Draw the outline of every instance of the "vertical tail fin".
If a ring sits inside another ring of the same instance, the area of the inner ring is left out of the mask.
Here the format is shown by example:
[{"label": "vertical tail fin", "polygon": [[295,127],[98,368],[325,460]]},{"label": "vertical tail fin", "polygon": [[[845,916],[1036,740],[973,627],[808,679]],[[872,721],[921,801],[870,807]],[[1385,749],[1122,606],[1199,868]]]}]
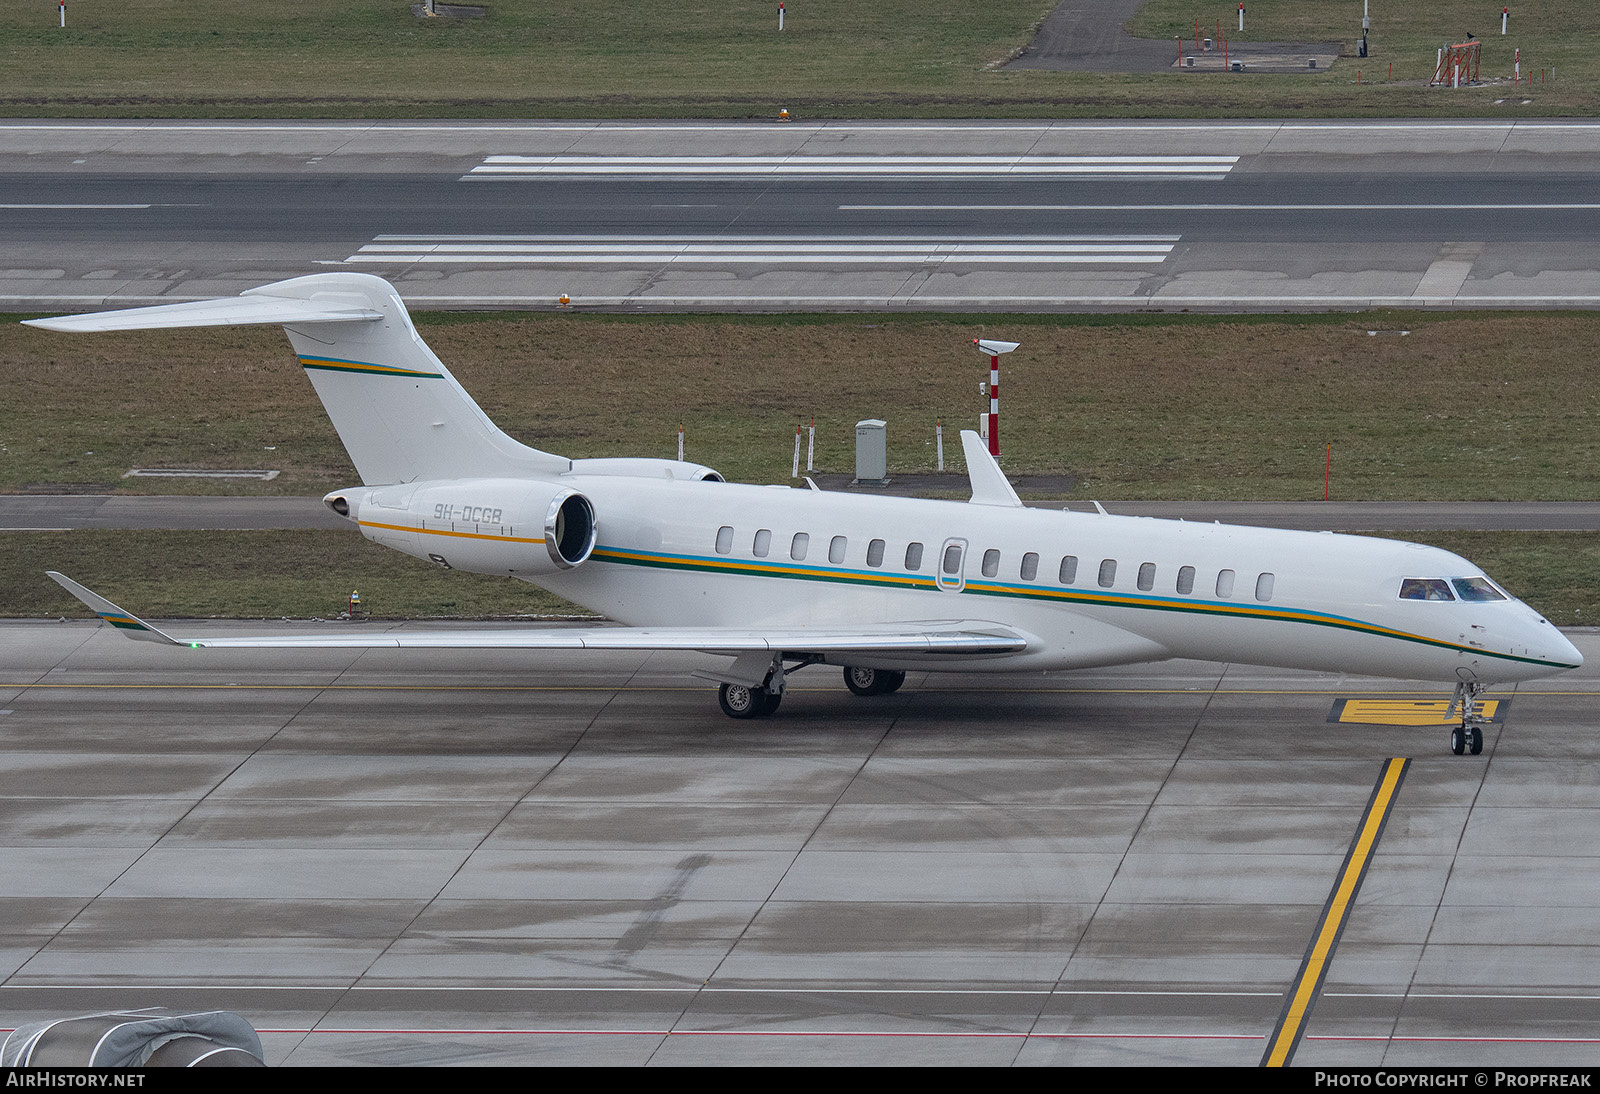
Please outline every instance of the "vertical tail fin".
[{"label": "vertical tail fin", "polygon": [[571,461],[518,443],[496,427],[420,338],[397,291],[380,277],[354,273],[326,273],[297,278],[253,289],[235,298],[30,321],[32,325],[58,330],[90,331],[281,323],[365,485],[378,485],[430,479],[552,474],[568,471]]}]

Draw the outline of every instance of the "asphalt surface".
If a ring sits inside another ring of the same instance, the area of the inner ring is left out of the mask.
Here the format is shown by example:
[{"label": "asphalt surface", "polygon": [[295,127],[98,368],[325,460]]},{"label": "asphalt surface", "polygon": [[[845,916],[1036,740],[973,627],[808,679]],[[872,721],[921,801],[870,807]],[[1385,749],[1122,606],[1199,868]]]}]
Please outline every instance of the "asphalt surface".
[{"label": "asphalt surface", "polygon": [[1600,122],[1477,122],[373,123],[0,122],[0,307],[44,311],[227,295],[272,279],[346,268],[390,277],[414,307],[553,307],[564,292],[576,307],[639,309],[1307,309],[1377,307],[1591,307],[1600,292]]},{"label": "asphalt surface", "polygon": [[[1351,531],[1407,530],[1600,531],[1600,502],[1189,502],[1111,501],[1101,503],[1112,514],[1310,530]],[[155,529],[222,530],[318,528],[352,530],[348,521],[328,511],[319,498],[84,495],[0,495],[0,531],[103,529]],[[1028,501],[1037,507],[1063,507],[1093,512],[1092,501]],[[892,485],[888,490],[851,491],[889,494],[897,492]],[[952,480],[948,489],[960,489],[965,483]]]},{"label": "asphalt surface", "polygon": [[834,671],[805,670],[770,722],[726,720],[690,657],[193,651],[130,642],[106,626],[6,622],[0,635],[0,1028],[127,1005],[234,1009],[258,1026],[272,1065],[617,1064],[1256,1064],[1284,1003],[1383,764],[1413,757],[1293,1059],[1296,1066],[1592,1066],[1598,1040],[1600,952],[1591,939],[1600,839],[1600,739],[1594,731],[1600,636],[1579,632],[1586,668],[1516,690],[1478,757],[1450,755],[1443,729],[1329,723],[1340,698],[1444,699],[1442,688],[1185,662],[1046,678],[912,677],[894,697],[853,699]]}]

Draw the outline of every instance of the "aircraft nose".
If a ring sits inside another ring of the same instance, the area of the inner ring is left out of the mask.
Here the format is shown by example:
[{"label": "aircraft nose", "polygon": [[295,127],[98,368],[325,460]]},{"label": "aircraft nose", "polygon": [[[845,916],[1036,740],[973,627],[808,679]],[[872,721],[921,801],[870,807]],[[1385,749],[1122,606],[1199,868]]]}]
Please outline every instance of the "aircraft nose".
[{"label": "aircraft nose", "polygon": [[1584,656],[1565,635],[1558,635],[1563,648],[1558,654],[1559,659],[1576,667],[1581,667],[1584,662]]}]

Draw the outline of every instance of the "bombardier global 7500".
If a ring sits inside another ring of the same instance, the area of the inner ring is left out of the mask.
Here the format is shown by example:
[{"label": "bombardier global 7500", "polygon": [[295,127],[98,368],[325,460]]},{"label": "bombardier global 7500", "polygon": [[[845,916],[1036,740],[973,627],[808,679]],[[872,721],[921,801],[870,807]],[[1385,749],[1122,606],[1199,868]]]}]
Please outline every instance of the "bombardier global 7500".
[{"label": "bombardier global 7500", "polygon": [[521,444],[496,427],[420,338],[395,288],[371,274],[324,273],[266,285],[232,298],[29,321],[55,331],[96,331],[281,323],[363,483],[327,494],[325,504],[377,543],[446,567],[527,580],[609,618],[618,626],[530,629],[348,631],[326,635],[174,638],[60,574],[50,575],[106,621],[137,639],[191,647],[689,650],[727,658],[702,675],[720,684],[720,707],[733,718],[767,717],[778,708],[790,673],[816,663],[839,666],[856,695],[893,693],[909,671],[1013,672],[1062,670],[1187,658],[1438,682],[1455,687],[1453,752],[1482,750],[1480,695],[1484,687],[1550,676],[1580,666],[1583,657],[1559,630],[1465,559],[1434,547],[1376,538],[1026,508],[975,432],[961,435],[972,491],[968,503],[732,484],[705,465],[649,458],[569,459]]}]

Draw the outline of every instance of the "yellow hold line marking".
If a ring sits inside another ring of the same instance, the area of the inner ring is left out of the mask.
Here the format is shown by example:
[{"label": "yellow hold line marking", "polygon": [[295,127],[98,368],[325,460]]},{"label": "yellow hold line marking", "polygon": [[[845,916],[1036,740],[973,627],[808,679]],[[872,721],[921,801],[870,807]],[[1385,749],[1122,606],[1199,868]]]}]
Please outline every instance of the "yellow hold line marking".
[{"label": "yellow hold line marking", "polygon": [[1284,1067],[1297,1041],[1335,949],[1369,861],[1409,762],[1403,758],[1392,758],[1387,761],[1341,873],[1329,898],[1319,931],[1292,988],[1290,1001],[1261,1066]]}]

